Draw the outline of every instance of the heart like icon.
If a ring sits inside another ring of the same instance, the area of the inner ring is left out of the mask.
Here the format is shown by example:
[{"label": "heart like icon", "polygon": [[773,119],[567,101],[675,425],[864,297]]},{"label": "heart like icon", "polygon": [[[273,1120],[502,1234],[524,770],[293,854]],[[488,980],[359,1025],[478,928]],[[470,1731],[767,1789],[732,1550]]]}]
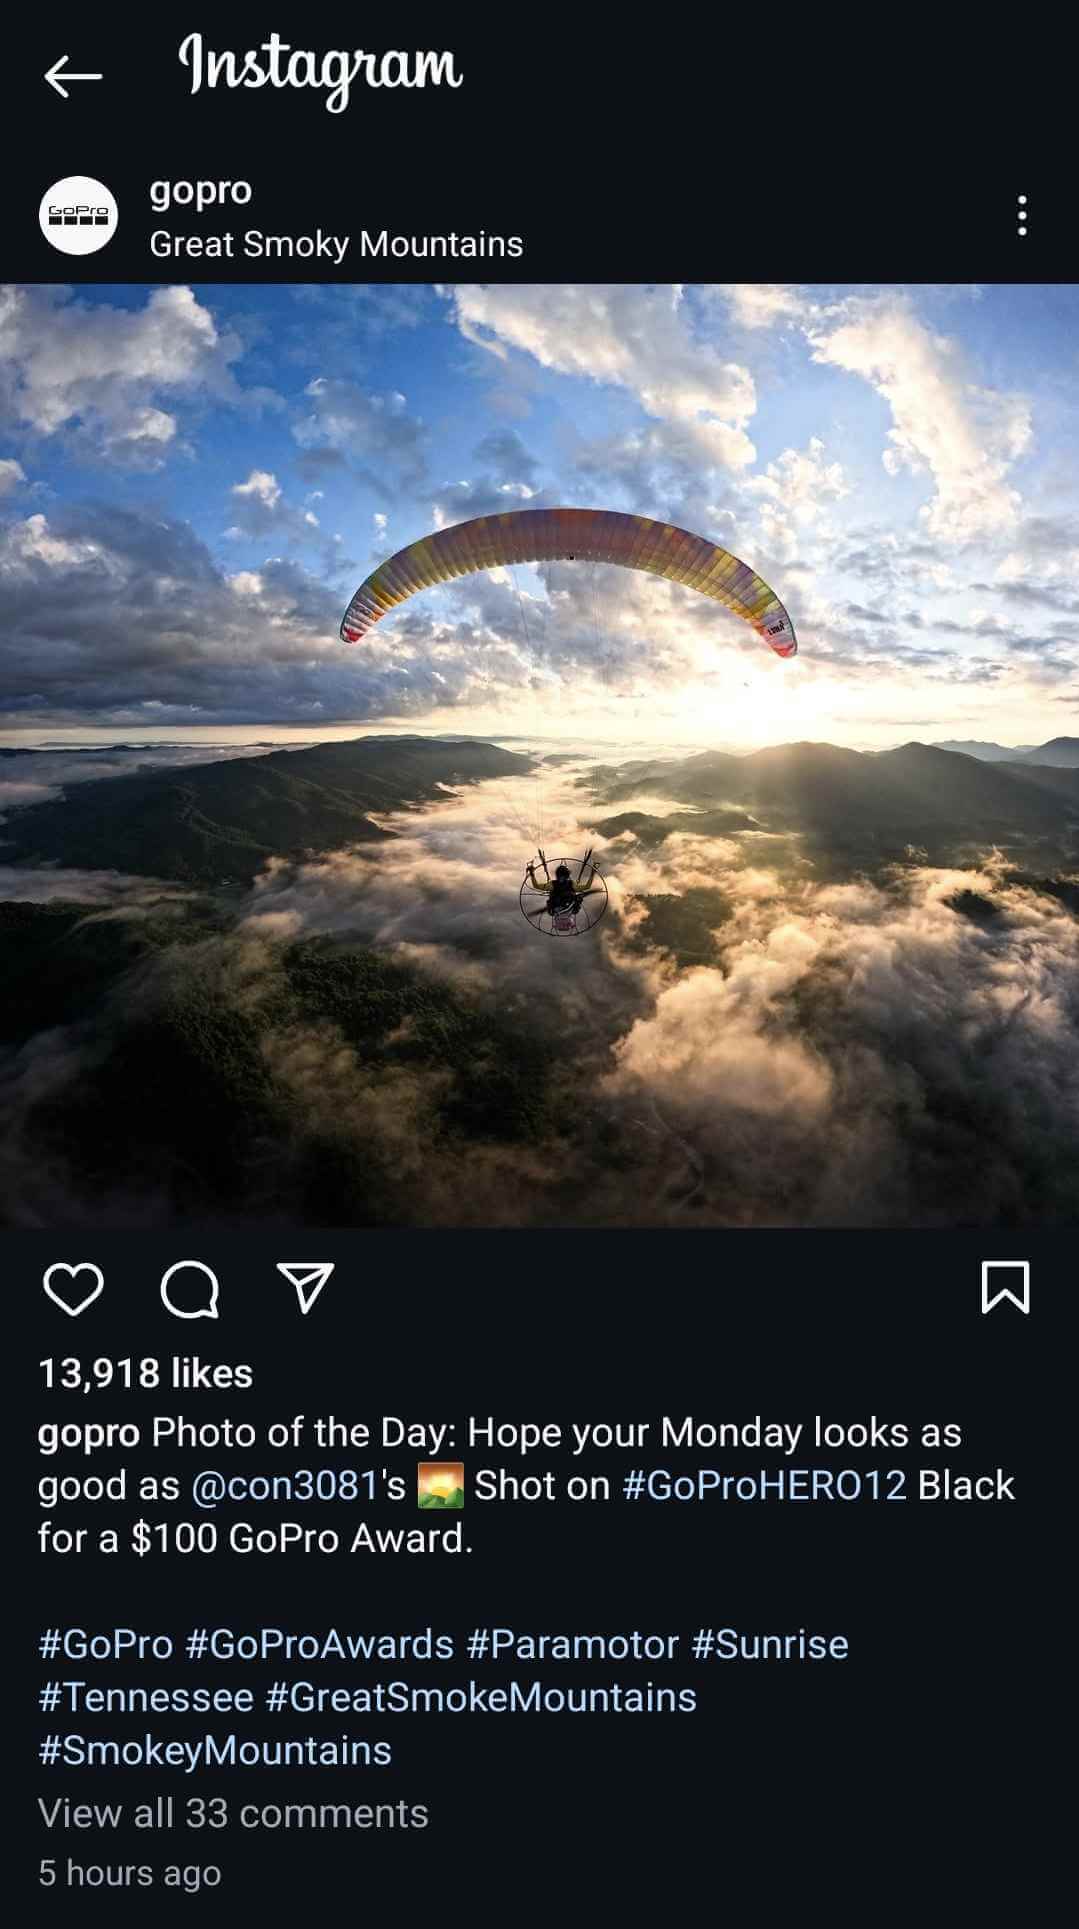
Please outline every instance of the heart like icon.
[{"label": "heart like icon", "polygon": [[[46,1295],[69,1316],[78,1317],[103,1293],[104,1279],[101,1270],[92,1262],[78,1262],[74,1264],[55,1262],[45,1272],[42,1283]],[[90,1274],[95,1282],[88,1291],[83,1291],[81,1299],[77,1296],[81,1288],[76,1286],[76,1276],[80,1274]],[[53,1284],[62,1275],[67,1275],[67,1283]]]}]

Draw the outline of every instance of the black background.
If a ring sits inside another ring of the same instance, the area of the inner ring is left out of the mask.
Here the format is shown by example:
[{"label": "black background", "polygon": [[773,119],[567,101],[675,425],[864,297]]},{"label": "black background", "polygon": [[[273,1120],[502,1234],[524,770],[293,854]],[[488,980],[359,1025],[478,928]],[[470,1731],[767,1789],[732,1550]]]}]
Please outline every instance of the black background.
[{"label": "black background", "polygon": [[[996,47],[1001,73],[979,71],[977,48],[952,56],[907,21],[846,22],[833,45],[819,26],[734,14],[670,16],[552,7],[352,14],[315,7],[206,14],[49,12],[7,27],[0,84],[8,159],[4,247],[7,279],[67,282],[415,279],[879,281],[1071,279],[1075,273],[1074,162],[1055,167],[1046,139],[1058,122],[1039,49],[1036,79],[1021,48]],[[194,97],[177,48],[195,30],[214,50],[255,48],[274,30],[294,47],[453,50],[464,85],[411,91],[355,88],[348,111],[331,116],[320,91],[206,89]],[[302,233],[319,227],[333,231],[520,233],[527,245],[519,262],[398,261],[364,269],[354,245],[342,266],[235,261],[155,262],[146,245],[153,228],[195,234],[230,228]],[[56,254],[38,230],[40,196],[69,173],[102,179],[119,201],[119,232],[101,253],[81,259]],[[249,179],[252,205],[196,217],[189,209],[156,216],[148,203],[151,180]],[[70,72],[101,72],[101,82],[71,84],[65,102],[42,79],[63,52]],[[1028,235],[1016,235],[1018,193],[1028,194]]]},{"label": "black background", "polygon": [[[961,1450],[771,1454],[648,1450],[583,1456],[574,1469],[621,1475],[631,1466],[932,1465],[1016,1474],[1016,1504],[466,1503],[466,1555],[37,1560],[14,1672],[35,1702],[41,1680],[266,1686],[282,1666],[167,1663],[140,1667],[32,1661],[44,1625],[184,1630],[191,1625],[449,1631],[461,1641],[473,1623],[552,1631],[743,1629],[847,1634],[846,1663],[676,1664],[300,1664],[297,1673],[323,1686],[400,1679],[431,1685],[537,1676],[556,1686],[647,1681],[697,1689],[696,1715],[30,1717],[26,1779],[47,1799],[111,1800],[225,1794],[233,1801],[424,1802],[432,1814],[426,1832],[87,1835],[24,1825],[29,1854],[82,1862],[219,1863],[223,1888],[196,1906],[222,1922],[250,1904],[398,1907],[408,1922],[459,1902],[475,1923],[697,1911],[787,1922],[794,1907],[840,1922],[1048,1919],[1057,1797],[1049,1742],[1066,1638],[1058,1532],[1066,1507],[1070,1305],[1066,1240],[1026,1237],[783,1233],[574,1235],[569,1251],[546,1235],[307,1234],[301,1242],[231,1235],[8,1240],[8,1283],[34,1332],[18,1346],[19,1385],[33,1389],[38,1359],[183,1353],[256,1367],[252,1393],[42,1394],[26,1399],[19,1477],[30,1489],[31,1425],[43,1418],[289,1419],[296,1411],[378,1423],[382,1414],[457,1423],[455,1458],[523,1473],[569,1469],[568,1454],[470,1451],[461,1444],[467,1414],[506,1420],[635,1419],[879,1419],[962,1422]],[[272,1736],[345,1733],[392,1741],[392,1768],[210,1772],[29,1770],[41,1732],[197,1735],[208,1729]],[[55,1512],[66,1525],[118,1524],[137,1516],[337,1525],[411,1526],[423,1519],[410,1501],[356,1507],[69,1507]],[[154,1470],[282,1471],[295,1465],[380,1465],[414,1478],[416,1451],[154,1454]],[[205,1259],[221,1279],[220,1321],[175,1322],[157,1298],[161,1270],[183,1256]],[[39,1290],[45,1264],[93,1257],[105,1272],[106,1293],[76,1322],[53,1308]],[[980,1313],[980,1260],[1029,1257],[1034,1310]],[[275,1259],[334,1258],[337,1269],[306,1320]],[[39,1458],[37,1472],[111,1471],[137,1454]],[[160,1888],[97,1901],[122,1912],[161,1907]],[[48,1918],[73,1919],[78,1897],[57,1889],[37,1902]]]}]

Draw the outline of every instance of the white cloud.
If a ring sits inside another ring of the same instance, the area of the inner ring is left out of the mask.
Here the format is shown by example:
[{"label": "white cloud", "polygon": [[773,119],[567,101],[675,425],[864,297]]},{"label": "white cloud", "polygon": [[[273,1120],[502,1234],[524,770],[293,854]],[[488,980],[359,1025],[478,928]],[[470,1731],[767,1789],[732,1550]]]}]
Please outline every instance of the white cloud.
[{"label": "white cloud", "polygon": [[100,545],[92,541],[66,539],[52,530],[45,515],[39,512],[23,521],[10,526],[6,532],[0,554],[0,571],[13,573],[36,564],[59,569],[105,559]]},{"label": "white cloud", "polygon": [[[707,845],[712,885],[729,906],[711,934],[716,961],[684,971],[653,969],[654,1003],[619,1039],[598,1096],[627,1099],[655,1139],[685,1148],[697,1220],[729,1187],[727,1211],[741,1217],[748,1190],[757,1202],[748,1215],[796,1223],[905,1223],[1037,1210],[1030,1189],[1044,1189],[1039,1204],[1074,1196],[1076,1088],[1069,1071],[1079,930],[1063,903],[1005,882],[1003,865],[978,870],[912,869],[876,884],[864,879],[820,886],[772,874],[770,890],[760,889],[762,874],[727,870]],[[652,891],[683,887],[660,856],[652,860]],[[993,934],[963,910],[967,899],[987,907]]]},{"label": "white cloud", "polygon": [[980,387],[970,381],[956,341],[934,334],[919,320],[904,297],[890,293],[879,298],[850,300],[842,305],[838,322],[827,321],[808,330],[816,359],[864,377],[888,403],[894,421],[882,461],[892,476],[903,470],[930,474],[936,492],[921,513],[930,536],[954,542],[1007,535],[1016,524],[1021,498],[1007,478],[1012,463],[1029,449],[1032,438],[1030,408],[1024,398]]},{"label": "white cloud", "polygon": [[177,418],[167,412],[151,406],[134,407],[116,422],[102,424],[102,444],[107,453],[133,456],[140,451],[161,449],[172,442],[177,432]]},{"label": "white cloud", "polygon": [[310,411],[293,424],[293,435],[305,453],[304,464],[309,473],[312,465],[318,473],[349,460],[359,472],[390,488],[417,486],[424,472],[426,433],[423,423],[410,413],[405,395],[396,390],[386,394],[371,393],[345,378],[315,377],[304,390]]},{"label": "white cloud", "polygon": [[832,1077],[827,1065],[801,1038],[776,1032],[774,1022],[785,992],[805,975],[819,951],[819,943],[791,925],[771,933],[764,945],[747,946],[726,977],[712,969],[691,970],[668,989],[660,990],[653,1015],[638,1021],[614,1049],[618,1067],[611,1086],[623,1090],[640,1081],[660,1098],[685,1110],[704,1108],[713,1118],[721,1107],[727,1118],[740,1112],[806,1121],[820,1116],[831,1097]]},{"label": "white cloud", "polygon": [[255,469],[250,472],[246,481],[232,485],[230,492],[237,521],[224,532],[229,539],[273,537],[286,543],[306,538],[309,530],[319,528],[319,519],[311,509],[300,511],[292,507],[285,498],[282,486],[272,471]]},{"label": "white cloud", "polygon": [[274,509],[281,500],[282,490],[272,472],[253,470],[245,483],[233,485],[231,492],[235,497],[255,499],[268,509]]},{"label": "white cloud", "polygon": [[632,394],[650,417],[692,425],[701,457],[721,467],[740,469],[754,460],[755,450],[744,429],[756,410],[756,392],[751,374],[743,365],[727,360],[695,331],[684,291],[677,286],[597,285],[465,285],[451,291],[456,323],[466,338],[504,359],[511,348],[527,353],[546,368],[622,388]]},{"label": "white cloud", "polygon": [[233,338],[220,335],[209,309],[202,306],[190,288],[178,286],[153,289],[142,308],[122,309],[76,299],[66,289],[9,287],[0,291],[0,403],[6,416],[21,428],[47,437],[62,431],[88,439],[95,452],[131,466],[158,466],[179,432],[176,415],[158,406],[160,395],[190,395],[200,391],[233,400],[236,392],[227,365],[240,352]]},{"label": "white cloud", "polygon": [[760,475],[746,478],[744,486],[759,502],[762,537],[774,555],[788,561],[798,552],[798,531],[823,522],[828,502],[841,499],[851,493],[841,463],[824,461],[824,444],[813,436],[804,451],[788,448]]},{"label": "white cloud", "polygon": [[728,302],[733,320],[740,326],[750,329],[769,327],[782,318],[796,318],[805,313],[806,303],[795,289],[782,284],[746,284],[724,284],[722,292]]},{"label": "white cloud", "polygon": [[1,459],[0,464],[0,496],[10,493],[14,488],[26,481],[25,473],[19,463],[12,459]]},{"label": "white cloud", "polygon": [[1079,519],[1070,516],[1054,517],[1029,517],[1015,532],[1016,546],[1001,559],[994,572],[995,580],[1006,587],[1026,586],[1031,589],[1073,592],[1079,572]]}]

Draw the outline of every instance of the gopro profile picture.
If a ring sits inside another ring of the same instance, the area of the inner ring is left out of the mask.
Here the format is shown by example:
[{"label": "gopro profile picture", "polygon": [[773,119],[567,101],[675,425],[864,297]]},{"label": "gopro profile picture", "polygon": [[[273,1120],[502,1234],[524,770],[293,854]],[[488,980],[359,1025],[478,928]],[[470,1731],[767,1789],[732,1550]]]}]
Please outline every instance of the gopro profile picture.
[{"label": "gopro profile picture", "polygon": [[88,255],[102,249],[116,232],[118,221],[117,203],[109,189],[93,177],[73,176],[58,181],[43,195],[39,209],[39,224],[46,239],[59,251],[72,256]]}]

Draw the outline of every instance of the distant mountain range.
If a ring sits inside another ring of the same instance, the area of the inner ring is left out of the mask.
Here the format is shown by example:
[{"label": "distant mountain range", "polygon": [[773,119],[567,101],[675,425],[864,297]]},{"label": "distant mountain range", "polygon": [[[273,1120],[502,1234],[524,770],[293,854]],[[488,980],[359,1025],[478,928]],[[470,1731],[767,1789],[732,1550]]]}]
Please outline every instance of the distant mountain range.
[{"label": "distant mountain range", "polygon": [[990,742],[971,740],[939,742],[932,747],[966,755],[985,762],[1021,762],[1071,768],[1079,767],[1079,738],[1062,736],[1051,740],[1040,746],[1021,746],[1009,747]]},{"label": "distant mountain range", "polygon": [[1079,810],[1079,769],[1021,762],[1001,765],[915,742],[884,753],[867,754],[831,745],[806,742],[764,749],[745,756],[709,752],[675,762],[639,761],[610,769],[599,780],[607,802],[629,799],[645,790],[700,807],[750,809],[765,828],[815,826],[840,828],[852,824],[909,834],[936,828],[990,835],[994,829],[1033,832],[1056,829]]},{"label": "distant mountain range", "polygon": [[[594,766],[580,811],[608,838],[629,833],[645,848],[679,830],[710,838],[759,833],[809,841],[815,864],[840,869],[889,862],[914,845],[934,862],[949,862],[978,845],[1000,844],[1024,864],[1054,869],[1079,859],[1079,764],[989,759],[915,742],[874,755],[818,742],[790,744],[741,755],[722,752]],[[373,818],[436,800],[449,788],[488,778],[528,773],[530,759],[478,741],[365,738],[175,769],[144,770],[80,785],[71,797],[12,810],[0,833],[1,859],[165,877],[203,886],[249,883],[271,857],[293,858],[393,836]],[[626,810],[596,819],[596,805],[632,804],[643,792],[692,809],[692,815]]]},{"label": "distant mountain range", "polygon": [[77,798],[44,802],[10,814],[0,833],[0,857],[5,861],[59,862],[76,868],[109,869],[203,884],[249,883],[272,856],[291,858],[361,842],[377,842],[393,835],[371,820],[370,811],[381,815],[436,800],[447,787],[525,771],[528,760],[489,744],[442,740],[365,738],[175,769],[148,769],[79,786]]},{"label": "distant mountain range", "polygon": [[1022,762],[992,763],[917,742],[874,755],[825,744],[802,743],[766,749],[742,757],[712,752],[674,762],[645,761],[604,769],[595,788],[606,804],[626,803],[645,792],[694,809],[670,815],[625,812],[601,819],[597,827],[608,837],[630,831],[645,848],[676,832],[723,837],[745,829],[741,813],[749,813],[755,830],[771,837],[771,861],[783,861],[776,838],[798,838],[820,874],[841,874],[891,863],[917,849],[924,860],[940,864],[971,860],[979,847],[999,845],[1014,862],[1051,871],[1079,860],[1079,769]]}]

